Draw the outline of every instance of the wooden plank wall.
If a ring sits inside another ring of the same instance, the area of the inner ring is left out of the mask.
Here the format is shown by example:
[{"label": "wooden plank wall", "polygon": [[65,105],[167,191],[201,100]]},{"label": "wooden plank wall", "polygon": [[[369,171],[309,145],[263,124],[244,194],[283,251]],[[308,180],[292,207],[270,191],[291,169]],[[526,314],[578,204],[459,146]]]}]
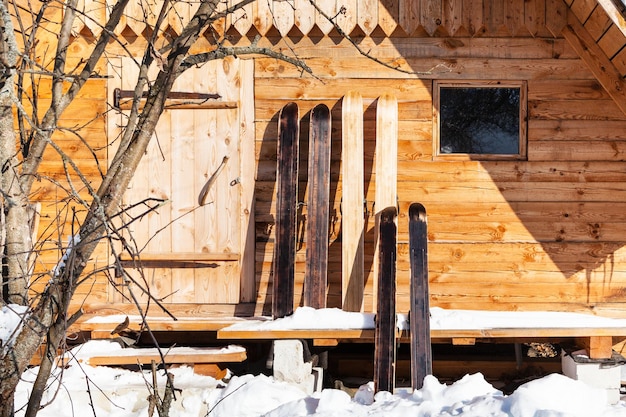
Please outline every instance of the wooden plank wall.
[{"label": "wooden plank wall", "polygon": [[[296,53],[306,56],[318,79],[303,76],[297,71],[272,59],[256,59],[256,149],[258,160],[256,198],[258,304],[267,306],[271,295],[271,268],[272,264],[277,111],[288,101],[297,100],[306,121],[308,111],[319,102],[327,103],[333,113],[333,158],[330,261],[328,306],[341,306],[340,198],[341,98],[349,89],[359,91],[364,99],[365,129],[365,189],[369,205],[374,199],[376,180],[373,164],[375,144],[375,99],[386,92],[396,95],[399,105],[398,190],[400,203],[398,269],[398,310],[407,309],[409,296],[407,238],[407,211],[410,201],[423,202],[429,214],[431,305],[453,308],[494,309],[610,310],[626,299],[626,187],[625,140],[626,118],[563,38],[458,38],[387,39],[370,45],[366,39],[361,46],[382,58],[403,57],[400,63],[420,74],[405,74],[386,69],[362,57],[347,42],[321,42],[314,45],[303,39],[295,48]],[[465,79],[528,80],[528,161],[437,161],[433,156],[432,133],[432,79],[451,80]],[[366,267],[365,310],[372,311],[372,286],[373,220],[370,216],[366,233]],[[300,243],[297,259],[296,304],[300,303],[306,242]],[[304,201],[306,178],[301,177],[300,201]],[[302,154],[300,164],[306,164],[306,154]]]},{"label": "wooden plank wall", "polygon": [[[88,204],[91,200],[84,180],[88,181],[90,187],[97,189],[102,175],[107,171],[107,140],[105,122],[107,106],[104,96],[106,89],[106,78],[91,78],[85,85],[77,97],[60,118],[59,124],[64,130],[56,131],[52,139],[66,157],[72,160],[80,174],[68,164],[64,165],[61,154],[49,146],[44,154],[40,171],[41,175],[33,186],[32,200],[40,204],[40,219],[35,250],[40,251],[40,255],[35,266],[35,275],[31,287],[32,292],[40,291],[48,282],[50,278],[48,273],[58,262],[72,235],[76,234],[78,225],[85,218],[87,207],[76,198],[70,198],[70,194],[74,193]],[[85,270],[85,275],[89,274],[85,284],[80,286],[73,301],[79,307],[87,298],[94,303],[107,303],[108,279],[102,274],[91,274],[96,269],[105,266],[108,261],[108,252],[103,244],[96,251],[92,260]],[[39,107],[44,112],[51,100],[50,91],[51,79],[43,77],[39,82]],[[78,37],[72,44],[68,67],[76,66],[81,56],[81,51],[88,48],[89,42]],[[54,32],[44,32],[53,38],[41,37],[39,46],[43,51],[52,46],[56,40]]]}]

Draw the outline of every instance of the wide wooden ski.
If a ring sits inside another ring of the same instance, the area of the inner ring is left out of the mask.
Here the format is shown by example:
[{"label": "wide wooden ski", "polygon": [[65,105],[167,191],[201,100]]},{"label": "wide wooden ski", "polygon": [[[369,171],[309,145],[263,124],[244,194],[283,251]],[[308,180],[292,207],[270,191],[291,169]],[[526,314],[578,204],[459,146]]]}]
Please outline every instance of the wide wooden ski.
[{"label": "wide wooden ski", "polygon": [[330,183],[331,137],[331,116],[329,108],[324,104],[319,104],[311,111],[309,137],[308,176],[307,218],[306,231],[306,267],[304,285],[304,305],[316,308],[325,308],[328,264],[328,250],[329,242],[328,237],[329,219]]},{"label": "wide wooden ski", "polygon": [[397,229],[396,223],[397,211],[396,207],[387,207],[380,213],[379,238],[379,259],[378,286],[378,297],[376,313],[375,343],[374,376],[375,391],[386,391],[393,392],[395,381],[396,331],[396,251]]},{"label": "wide wooden ski", "polygon": [[[397,207],[397,165],[398,143],[398,109],[396,97],[385,93],[377,99],[376,115],[375,185],[375,202],[374,206],[375,222],[375,243],[373,263],[373,276],[377,278],[379,266],[378,260],[379,242],[378,236],[380,219],[380,214],[386,207]],[[377,289],[375,280],[373,292],[374,298],[372,305],[376,305]]]},{"label": "wide wooden ski", "polygon": [[361,311],[363,304],[364,276],[364,214],[363,207],[364,203],[363,126],[363,105],[361,95],[357,92],[350,91],[344,97],[342,103],[342,198],[341,211],[342,215],[341,228],[342,256],[342,308],[347,311]]},{"label": "wide wooden ski", "polygon": [[277,183],[274,262],[273,275],[272,314],[274,318],[280,318],[293,313],[297,215],[297,196],[299,145],[299,110],[296,103],[290,102],[280,110],[277,149]]},{"label": "wide wooden ski", "polygon": [[427,238],[427,222],[426,211],[423,205],[419,203],[412,203],[409,208],[409,241],[411,274],[410,287],[410,316],[409,314],[411,345],[411,382],[413,390],[422,388],[425,376],[432,374],[432,356],[430,332],[430,323],[428,279]]}]

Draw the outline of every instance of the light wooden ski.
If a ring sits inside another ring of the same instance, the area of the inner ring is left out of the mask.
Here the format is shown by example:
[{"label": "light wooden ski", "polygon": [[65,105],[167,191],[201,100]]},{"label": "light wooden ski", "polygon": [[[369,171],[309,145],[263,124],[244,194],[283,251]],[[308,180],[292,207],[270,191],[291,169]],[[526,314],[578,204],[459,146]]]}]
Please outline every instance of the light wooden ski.
[{"label": "light wooden ski", "polygon": [[[378,253],[379,249],[379,237],[378,237],[381,212],[388,207],[397,207],[397,164],[398,142],[398,107],[396,97],[389,94],[384,94],[377,100],[376,113],[376,139],[375,162],[375,202],[374,206],[375,222],[375,244],[373,264],[374,277],[378,277],[379,261]],[[376,298],[378,293],[378,283],[375,279],[373,292],[374,298],[373,303],[374,307],[377,302]]]},{"label": "light wooden ski", "polygon": [[306,267],[304,283],[304,305],[315,308],[325,308],[328,266],[328,255],[329,239],[328,235],[329,225],[330,177],[331,143],[331,116],[329,108],[324,104],[319,104],[311,112],[309,135],[308,177],[307,219],[306,228]]},{"label": "light wooden ski", "polygon": [[276,212],[274,264],[273,275],[272,314],[274,318],[278,318],[293,314],[296,240],[297,220],[297,196],[299,145],[299,110],[297,104],[292,102],[284,106],[279,115],[279,127],[277,149],[277,203]]},{"label": "light wooden ski", "polygon": [[363,304],[364,276],[364,213],[363,209],[364,201],[363,128],[363,105],[361,95],[356,92],[349,92],[343,97],[342,108],[342,201],[341,205],[342,221],[341,225],[342,259],[342,306],[345,311],[361,311]]},{"label": "light wooden ski", "polygon": [[411,349],[411,383],[413,390],[422,388],[425,376],[432,374],[432,354],[431,349],[428,277],[427,240],[427,222],[426,211],[423,205],[419,203],[413,203],[409,208],[409,239],[411,278],[410,291],[410,315],[409,319],[410,325]]}]

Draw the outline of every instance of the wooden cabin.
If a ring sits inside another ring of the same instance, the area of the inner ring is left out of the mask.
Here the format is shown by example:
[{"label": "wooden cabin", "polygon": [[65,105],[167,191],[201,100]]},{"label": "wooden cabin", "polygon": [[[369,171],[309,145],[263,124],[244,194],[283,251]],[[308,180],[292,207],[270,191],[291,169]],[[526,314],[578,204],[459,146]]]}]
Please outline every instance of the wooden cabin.
[{"label": "wooden cabin", "polygon": [[[146,285],[169,311],[178,317],[223,318],[271,314],[276,205],[278,112],[289,102],[298,103],[302,128],[298,201],[307,201],[307,125],[312,107],[324,102],[332,111],[332,146],[327,307],[343,307],[342,226],[342,101],[348,92],[357,92],[363,98],[364,238],[363,281],[356,310],[374,311],[374,247],[375,195],[377,187],[376,146],[376,110],[379,97],[385,93],[394,96],[398,102],[397,201],[398,210],[397,307],[400,312],[408,310],[409,275],[407,210],[411,202],[421,202],[427,210],[430,305],[454,309],[578,311],[620,317],[626,316],[626,52],[626,23],[620,3],[609,0],[434,0],[317,2],[352,41],[348,40],[306,1],[257,1],[214,28],[232,45],[245,45],[258,35],[260,43],[306,60],[314,76],[276,59],[259,56],[218,60],[184,74],[173,89],[177,92],[220,95],[220,99],[166,110],[157,129],[157,139],[146,154],[127,194],[127,205],[150,198],[160,206],[131,227],[141,257]],[[103,77],[91,79],[64,123],[87,124],[85,136],[103,162],[112,156],[124,114],[123,92],[132,87],[137,75],[131,59],[113,55],[101,68]],[[463,148],[441,127],[463,118],[463,111],[474,106],[454,98],[469,90],[512,92],[513,109],[495,117],[513,123],[512,146]],[[90,314],[135,314],[129,291],[144,301],[139,289],[113,276],[113,286],[105,274],[95,274],[75,302]],[[45,240],[57,223],[60,196],[52,184],[43,181],[36,197],[41,203],[40,236]],[[105,16],[97,1],[80,0],[96,19],[77,22],[72,54],[79,57],[101,30],[96,22]],[[130,51],[141,54],[149,28],[136,7],[116,30]],[[307,221],[307,206],[299,207],[294,307],[302,304],[306,243],[302,231]],[[60,138],[97,186],[104,163],[95,168],[90,151],[77,138]],[[218,177],[207,197],[208,205],[198,206],[198,192],[216,171]],[[52,177],[64,179],[62,162],[53,155],[45,163]],[[94,259],[94,268],[111,261],[105,246]],[[162,317],[164,313],[152,302],[148,313]],[[192,10],[180,4],[180,16],[189,16]],[[181,24],[172,20],[169,30],[178,33]],[[54,265],[58,251],[43,260]],[[126,253],[121,258],[132,269]]]}]

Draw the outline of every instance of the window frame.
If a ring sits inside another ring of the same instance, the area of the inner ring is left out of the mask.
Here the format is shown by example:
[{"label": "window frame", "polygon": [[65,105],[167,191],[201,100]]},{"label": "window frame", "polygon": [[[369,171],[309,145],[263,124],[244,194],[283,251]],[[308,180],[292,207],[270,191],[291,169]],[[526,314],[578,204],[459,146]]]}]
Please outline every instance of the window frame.
[{"label": "window frame", "polygon": [[[433,86],[433,156],[435,160],[527,160],[527,122],[528,124],[527,113],[528,104],[527,97],[527,81],[496,81],[474,80],[450,81],[441,81],[435,80]],[[442,153],[440,150],[440,132],[441,128],[440,105],[440,100],[441,88],[451,88],[449,87],[466,88],[518,88],[520,92],[519,119],[519,142],[518,153],[514,154],[486,154],[464,153]]]}]

